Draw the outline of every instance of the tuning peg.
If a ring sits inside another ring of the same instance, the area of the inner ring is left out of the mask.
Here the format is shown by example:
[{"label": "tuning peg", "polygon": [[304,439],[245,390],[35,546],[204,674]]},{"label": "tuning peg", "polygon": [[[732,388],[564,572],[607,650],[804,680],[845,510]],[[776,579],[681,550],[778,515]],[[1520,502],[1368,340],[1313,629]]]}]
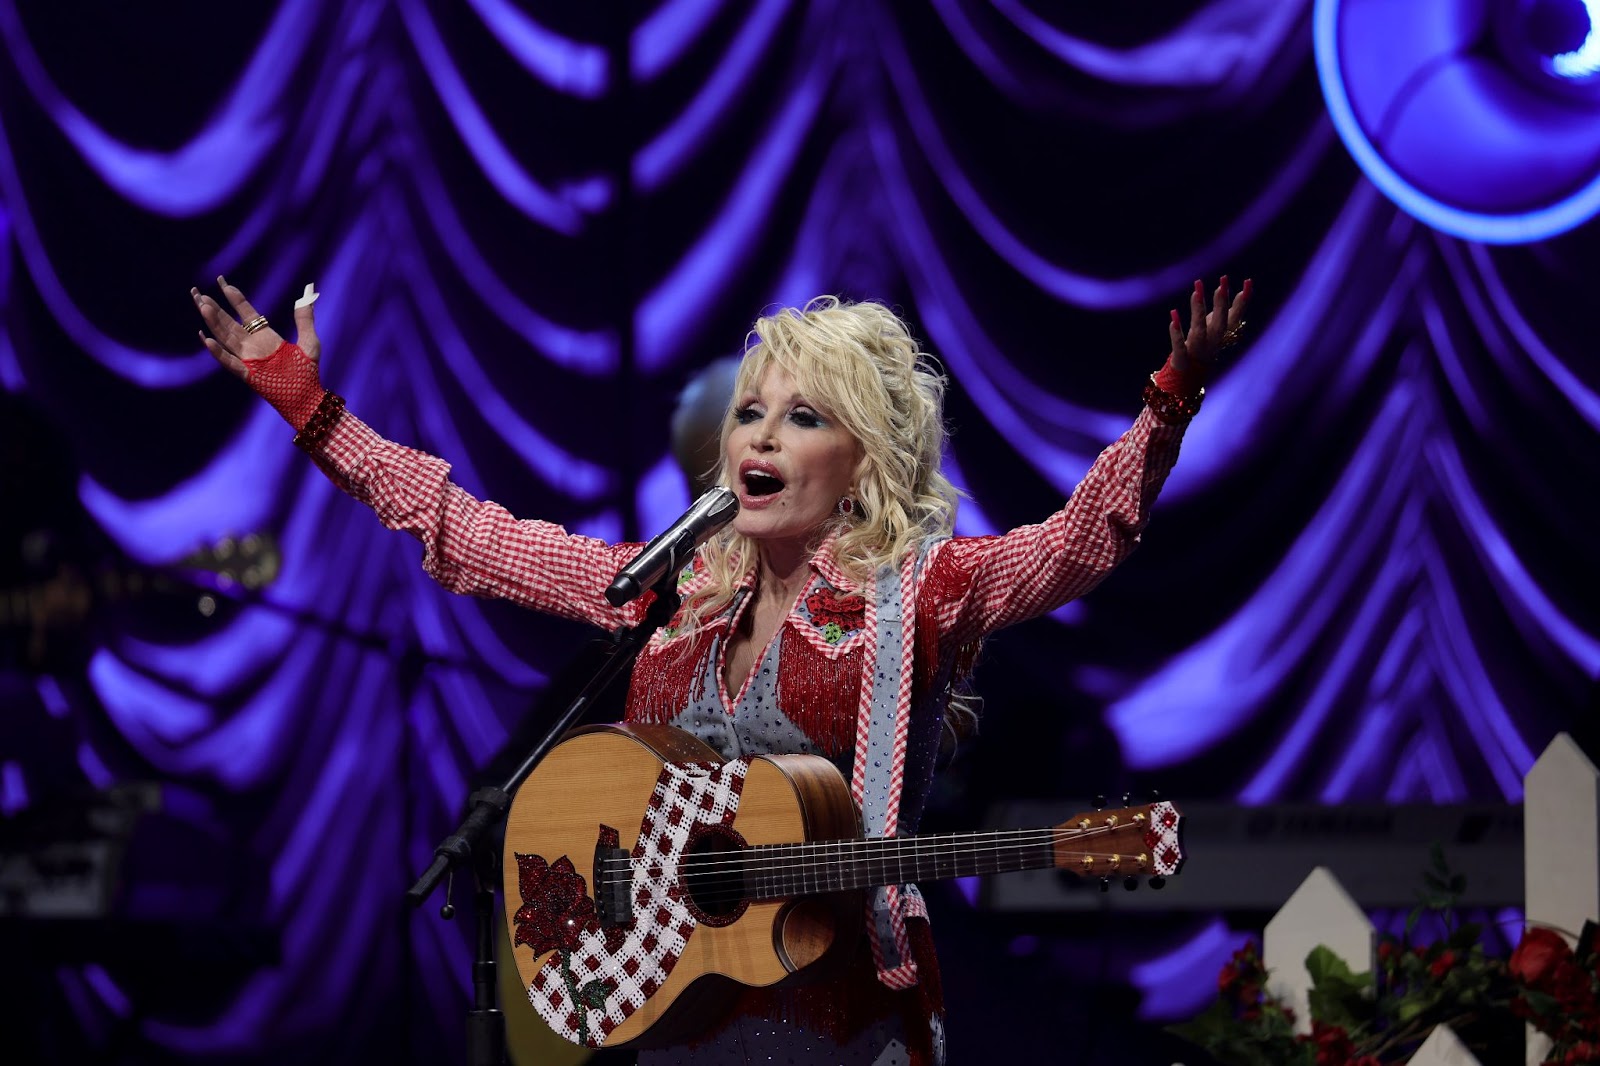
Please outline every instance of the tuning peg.
[{"label": "tuning peg", "polygon": [[1093,809],[1097,811],[1105,809],[1106,805],[1106,797],[1102,794],[1097,794],[1094,799],[1093,804]]},{"label": "tuning peg", "polygon": [[1157,790],[1151,790],[1149,794],[1149,801],[1153,804],[1161,802],[1162,798],[1162,794]]},{"label": "tuning peg", "polygon": [[1149,886],[1152,890],[1159,890],[1165,887],[1166,881],[1165,877],[1157,875],[1150,878],[1148,882]]},{"label": "tuning peg", "polygon": [[1121,804],[1124,808],[1132,805],[1132,794],[1129,792],[1124,792],[1122,796]]},{"label": "tuning peg", "polygon": [[1124,890],[1131,891],[1137,890],[1138,885],[1138,878],[1133,875],[1128,875],[1123,882]]},{"label": "tuning peg", "polygon": [[1110,887],[1110,877],[1103,877],[1099,879],[1099,887],[1101,892],[1108,892]]}]

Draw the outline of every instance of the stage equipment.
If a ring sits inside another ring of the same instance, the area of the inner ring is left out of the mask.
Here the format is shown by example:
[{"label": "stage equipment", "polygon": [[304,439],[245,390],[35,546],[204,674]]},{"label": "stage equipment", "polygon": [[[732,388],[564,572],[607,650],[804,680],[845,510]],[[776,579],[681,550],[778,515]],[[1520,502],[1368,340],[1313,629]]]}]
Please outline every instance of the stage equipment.
[{"label": "stage equipment", "polygon": [[1600,211],[1600,0],[1315,0],[1314,53],[1328,110],[1346,147],[1372,182],[1402,209],[1437,230],[1477,242],[1516,243],[1536,241],[1578,226]]}]

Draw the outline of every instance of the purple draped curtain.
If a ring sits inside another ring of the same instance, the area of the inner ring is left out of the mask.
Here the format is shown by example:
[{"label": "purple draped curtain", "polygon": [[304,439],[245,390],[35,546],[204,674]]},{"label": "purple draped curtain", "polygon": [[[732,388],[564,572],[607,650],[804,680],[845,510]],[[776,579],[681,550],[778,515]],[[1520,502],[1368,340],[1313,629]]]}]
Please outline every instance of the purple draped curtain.
[{"label": "purple draped curtain", "polygon": [[[380,433],[449,458],[457,482],[518,512],[606,538],[649,536],[689,501],[667,447],[674,397],[697,369],[737,349],[761,309],[829,293],[895,305],[951,374],[949,468],[967,493],[958,532],[994,533],[1048,514],[1136,413],[1142,381],[1164,358],[1166,317],[1197,277],[1256,278],[1248,343],[1213,384],[1139,554],[1087,600],[992,640],[979,671],[984,736],[942,779],[931,821],[973,827],[996,798],[1081,797],[1142,781],[1193,799],[1428,802],[1519,799],[1521,776],[1554,732],[1580,722],[1599,673],[1600,363],[1594,356],[1595,224],[1526,244],[1474,244],[1419,223],[1361,173],[1324,104],[1308,0],[1215,0],[1164,5],[1051,5],[1010,0],[671,0],[650,4],[291,0],[269,5],[0,3],[0,383],[58,433],[85,522],[119,560],[161,568],[228,534],[270,532],[282,548],[282,574],[260,595],[223,595],[210,618],[125,610],[96,630],[74,676],[10,670],[0,792],[9,816],[59,785],[159,781],[203,876],[151,868],[124,886],[149,911],[267,935],[271,957],[214,971],[153,957],[47,964],[49,1023],[128,1061],[349,1061],[371,1055],[459,1058],[471,928],[400,900],[482,771],[588,634],[499,604],[447,596],[419,570],[416,543],[387,532],[294,450],[283,424],[199,349],[187,289],[226,271],[284,329],[292,300],[314,280],[326,379]],[[1219,920],[1176,921],[1107,953],[1047,924],[1017,940],[933,889],[952,994],[952,1047],[967,1057],[1047,1039],[1053,1022],[1025,1005],[1091,986],[1109,1007],[1081,1061],[1119,1062],[1135,1025],[1192,1008],[1238,936]]]}]

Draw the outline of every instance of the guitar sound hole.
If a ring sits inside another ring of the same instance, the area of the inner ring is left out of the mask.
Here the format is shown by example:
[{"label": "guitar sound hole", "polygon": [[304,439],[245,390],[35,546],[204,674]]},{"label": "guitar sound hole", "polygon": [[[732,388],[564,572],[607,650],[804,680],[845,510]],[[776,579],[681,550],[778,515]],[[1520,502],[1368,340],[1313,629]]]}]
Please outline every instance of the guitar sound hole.
[{"label": "guitar sound hole", "polygon": [[745,892],[745,866],[742,853],[746,843],[738,834],[725,827],[702,827],[688,842],[681,865],[681,880],[691,911],[698,922],[705,925],[720,926],[730,924],[742,915],[748,904]]}]

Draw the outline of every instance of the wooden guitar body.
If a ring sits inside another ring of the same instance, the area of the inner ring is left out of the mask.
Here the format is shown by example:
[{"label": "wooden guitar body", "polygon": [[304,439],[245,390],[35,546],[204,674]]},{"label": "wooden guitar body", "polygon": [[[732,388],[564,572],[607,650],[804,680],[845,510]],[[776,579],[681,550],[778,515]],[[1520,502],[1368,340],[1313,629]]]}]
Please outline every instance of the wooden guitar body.
[{"label": "wooden guitar body", "polygon": [[833,763],[812,755],[771,755],[726,762],[698,739],[669,726],[618,725],[576,730],[548,753],[516,792],[506,824],[504,891],[515,965],[535,1011],[563,1038],[591,1047],[660,1046],[702,1034],[733,1004],[728,984],[767,988],[826,976],[861,943],[867,888],[1054,866],[1108,884],[1113,875],[1158,886],[1181,867],[1180,814],[1170,802],[1077,814],[1053,827],[864,839],[849,788]]},{"label": "wooden guitar body", "polygon": [[[744,901],[724,915],[693,908],[699,921],[660,989],[594,1046],[661,1046],[701,1033],[725,1013],[731,1002],[727,981],[760,988],[825,976],[854,949],[861,936],[864,906],[860,889],[782,900]],[[504,883],[508,921],[515,936],[517,913],[524,904],[516,855],[539,855],[552,864],[568,857],[591,894],[596,883],[595,858],[604,826],[617,830],[617,848],[632,853],[640,834],[642,818],[666,763],[722,763],[717,753],[685,732],[666,726],[612,725],[575,730],[545,757],[517,792],[506,821]],[[861,826],[845,780],[829,761],[812,756],[774,755],[751,758],[731,828],[744,845],[779,844],[858,837]],[[524,987],[532,983],[542,968],[560,963],[557,949],[536,954],[524,943],[512,952]],[[705,839],[707,850],[727,846],[725,839]]]}]

